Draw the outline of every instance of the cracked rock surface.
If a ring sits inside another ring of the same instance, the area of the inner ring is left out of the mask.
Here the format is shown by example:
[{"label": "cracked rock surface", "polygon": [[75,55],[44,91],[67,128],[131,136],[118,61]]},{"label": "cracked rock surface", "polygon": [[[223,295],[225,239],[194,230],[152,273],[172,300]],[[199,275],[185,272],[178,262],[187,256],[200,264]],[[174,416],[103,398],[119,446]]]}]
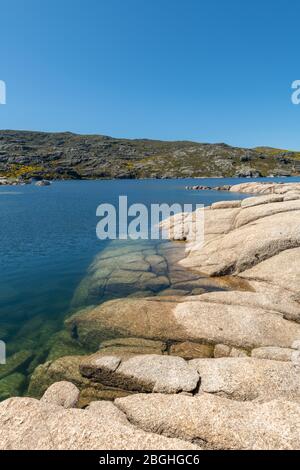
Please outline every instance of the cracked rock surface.
[{"label": "cracked rock surface", "polygon": [[203,394],[196,397],[191,397],[180,395],[172,395],[153,394],[149,395],[137,395],[116,400],[117,407],[126,413],[131,422],[145,430],[154,432],[191,441],[209,449],[258,450],[284,449],[288,450],[300,448],[300,407],[298,403],[282,400],[273,400],[266,403],[240,402],[208,394]]},{"label": "cracked rock surface", "polygon": [[132,391],[169,393],[192,392],[196,388],[199,381],[199,376],[195,368],[190,366],[185,360],[179,357],[172,356],[146,355],[134,356],[128,359],[123,360],[115,356],[99,356],[97,353],[81,363],[80,368],[81,374],[86,377],[91,378],[104,384]]},{"label": "cracked rock surface", "polygon": [[127,420],[126,415],[116,408],[112,403],[104,402],[99,402],[86,409],[66,409],[62,406],[49,403],[43,400],[39,401],[31,398],[11,398],[0,404],[0,420],[1,426],[0,449],[31,450],[102,450],[111,449],[120,450],[181,449],[199,450],[198,446],[181,439],[164,437],[154,433],[145,431],[133,425]]},{"label": "cracked rock surface", "polygon": [[[42,399],[10,399],[0,404],[0,424],[5,431],[0,438],[0,448],[53,448],[162,449],[300,449],[300,184],[262,184],[249,182],[229,189],[254,195],[242,201],[228,201],[205,208],[205,245],[193,240],[191,232],[182,230],[180,214],[169,219],[170,236],[182,241],[177,245],[186,252],[184,260],[174,245],[151,248],[143,245],[138,249],[126,248],[105,251],[96,259],[73,297],[78,309],[65,323],[71,339],[92,350],[84,356],[67,356],[48,361],[34,370],[29,388],[30,394]],[[119,286],[121,298],[109,298],[111,285]],[[67,381],[78,387],[78,409],[73,408],[77,394],[72,386],[53,383]],[[83,297],[90,304],[90,308],[81,309]]]}]

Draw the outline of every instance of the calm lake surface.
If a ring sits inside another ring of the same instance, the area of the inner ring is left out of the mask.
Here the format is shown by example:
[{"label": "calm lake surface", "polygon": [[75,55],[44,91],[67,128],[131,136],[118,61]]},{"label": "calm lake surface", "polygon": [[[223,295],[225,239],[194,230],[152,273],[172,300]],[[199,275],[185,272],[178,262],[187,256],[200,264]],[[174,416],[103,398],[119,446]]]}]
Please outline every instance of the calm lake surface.
[{"label": "calm lake surface", "polygon": [[[77,286],[84,277],[89,266],[96,254],[105,248],[108,242],[100,242],[96,236],[96,226],[99,219],[96,216],[96,207],[102,203],[110,203],[117,206],[119,195],[128,195],[128,204],[143,203],[148,206],[152,203],[187,203],[207,205],[219,200],[242,198],[246,195],[214,191],[189,191],[184,188],[188,185],[199,185],[219,186],[225,184],[233,184],[251,179],[223,179],[140,180],[80,181],[55,182],[50,187],[37,187],[33,185],[10,187],[0,187],[0,218],[1,222],[0,235],[0,338],[6,342],[8,356],[25,349],[36,351],[35,366],[46,359],[37,353],[47,339],[63,328],[63,320],[70,310],[70,302]],[[272,178],[271,181],[300,182],[300,178]],[[268,180],[262,177],[259,181]]]}]

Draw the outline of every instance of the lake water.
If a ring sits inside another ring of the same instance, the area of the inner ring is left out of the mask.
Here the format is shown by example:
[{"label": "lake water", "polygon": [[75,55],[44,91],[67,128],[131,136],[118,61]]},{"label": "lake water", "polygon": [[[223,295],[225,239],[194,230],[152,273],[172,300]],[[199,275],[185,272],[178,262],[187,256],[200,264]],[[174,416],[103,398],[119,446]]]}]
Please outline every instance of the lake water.
[{"label": "lake water", "polygon": [[[234,193],[213,191],[188,191],[184,187],[197,184],[213,186],[238,183],[244,179],[227,179],[133,180],[56,182],[47,187],[37,187],[33,185],[10,187],[0,187],[0,219],[1,223],[0,236],[0,339],[6,342],[8,356],[24,350],[33,352],[27,362],[23,361],[19,369],[28,378],[34,367],[46,359],[48,351],[44,344],[63,328],[63,320],[70,311],[70,304],[77,286],[85,276],[88,268],[96,255],[107,247],[108,242],[100,242],[96,236],[96,209],[99,204],[104,203],[118,204],[118,196],[128,195],[128,204],[143,203],[148,206],[152,203],[187,203],[207,205],[219,200],[242,198],[246,196]],[[0,366],[0,399],[10,395],[13,386],[14,394],[25,392],[27,382],[16,376],[6,385],[10,372],[1,373],[4,366]],[[300,178],[272,178],[272,181],[300,181]],[[122,289],[118,289],[115,296],[122,296]],[[4,390],[1,395],[1,382]]]}]

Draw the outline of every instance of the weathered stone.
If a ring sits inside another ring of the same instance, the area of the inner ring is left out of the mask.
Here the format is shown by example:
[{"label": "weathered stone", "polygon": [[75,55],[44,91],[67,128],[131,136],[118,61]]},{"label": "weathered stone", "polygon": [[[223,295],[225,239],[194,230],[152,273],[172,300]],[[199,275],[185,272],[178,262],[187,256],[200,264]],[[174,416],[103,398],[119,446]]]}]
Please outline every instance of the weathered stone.
[{"label": "weathered stone", "polygon": [[183,289],[169,288],[162,291],[157,294],[159,296],[165,297],[176,296],[185,296],[190,294],[190,291],[186,289],[187,290]]},{"label": "weathered stone", "polygon": [[291,183],[279,184],[275,182],[246,182],[248,183],[243,183],[231,186],[230,191],[232,192],[236,192],[252,194],[285,194],[292,190],[295,191],[300,191],[300,183]]},{"label": "weathered stone", "polygon": [[292,357],[296,350],[287,348],[269,347],[261,347],[263,348],[259,348],[252,350],[251,355],[251,357],[254,357],[260,359],[265,359],[281,361],[292,361]]},{"label": "weathered stone", "polygon": [[231,291],[223,291],[206,293],[200,296],[199,300],[217,304],[216,308],[220,308],[219,305],[226,305],[255,308],[272,313],[276,313],[284,318],[295,321],[300,321],[300,304],[292,298],[290,292],[286,295],[282,289],[277,289],[265,283],[261,284],[253,283],[252,278],[249,279],[248,289],[252,288],[256,291],[239,291],[235,290]]},{"label": "weathered stone", "polygon": [[51,385],[57,382],[66,381],[71,382],[80,389],[89,386],[89,381],[80,375],[79,366],[84,356],[66,356],[53,361],[49,361],[38,366],[31,377],[28,393],[31,396],[40,398]]},{"label": "weathered stone", "polygon": [[209,449],[231,450],[283,450],[300,449],[300,407],[298,403],[281,400],[270,401],[262,404],[251,402],[239,402],[208,394],[204,394],[194,397],[179,395],[165,395],[159,394],[145,395],[141,394],[116,400],[116,404],[126,415],[131,422],[149,432],[159,432],[166,436],[180,438],[192,441]]},{"label": "weathered stone", "polygon": [[112,356],[108,357],[99,356],[97,353],[83,360],[80,366],[81,374],[87,378],[92,379],[105,385],[131,391],[150,392],[176,393],[181,392],[191,392],[198,386],[199,377],[195,370],[188,365],[182,358],[169,356],[149,355],[141,355],[122,360],[121,358]]},{"label": "weathered stone", "polygon": [[292,349],[300,350],[300,340],[297,340],[293,342],[291,346]]},{"label": "weathered stone", "polygon": [[[96,348],[103,340],[112,339],[118,337],[133,337],[164,341],[178,338],[174,338],[177,326],[171,313],[172,308],[176,305],[177,298],[172,301],[153,297],[153,299],[125,299],[106,302],[98,307],[88,312],[79,313],[67,319],[66,324],[71,331],[75,331],[81,343]],[[190,339],[186,335],[182,334],[182,340]]]},{"label": "weathered stone", "polygon": [[273,398],[285,398],[289,400],[300,401],[300,378],[299,369],[290,363],[252,358],[221,358],[219,359],[197,359],[190,361],[190,365],[196,368],[200,376],[201,380],[200,392],[204,392],[216,394],[235,400],[270,400],[270,390]]},{"label": "weathered stone", "polygon": [[[117,400],[117,405],[126,412],[130,421],[148,430],[190,440],[208,448],[258,449],[299,448],[300,403],[300,289],[300,184],[250,183],[239,186],[240,191],[263,195],[239,201],[222,201],[205,209],[205,245],[194,240],[194,229],[182,227],[182,219],[196,219],[196,214],[179,214],[162,223],[168,225],[171,238],[187,241],[185,259],[180,262],[179,250],[162,244],[154,248],[143,242],[136,248],[118,250],[116,243],[96,257],[78,291],[84,300],[97,304],[101,300],[123,296],[128,298],[104,303],[97,307],[79,312],[65,321],[76,347],[100,348],[99,352],[90,356],[62,358],[38,368],[33,375],[30,389],[40,395],[43,388],[57,380],[69,380],[80,389],[79,406],[84,406],[98,398],[111,399],[125,395],[136,395]],[[127,427],[127,417],[111,405],[93,404],[84,412],[105,415]],[[45,398],[38,405],[59,408],[51,402],[63,404],[68,397],[74,405],[72,394],[59,396],[50,389],[46,392],[50,397],[49,404]],[[155,394],[155,404],[148,392],[163,392],[171,395],[168,403],[162,395]],[[203,293],[202,287],[222,289],[227,291]],[[221,276],[212,281],[204,275]],[[162,296],[143,298],[148,293]],[[148,393],[144,396],[136,396],[140,391]],[[175,355],[192,360],[188,363]],[[188,272],[184,267],[195,268]]]},{"label": "weathered stone", "polygon": [[292,191],[290,191],[286,193],[284,197],[284,201],[288,201],[293,200],[300,199],[300,192]]},{"label": "weathered stone", "polygon": [[240,348],[231,348],[230,354],[229,357],[248,357],[248,355],[247,351]]},{"label": "weathered stone", "polygon": [[291,361],[295,366],[299,367],[300,365],[300,351],[294,351],[291,356]]},{"label": "weathered stone", "polygon": [[300,246],[300,208],[299,210],[291,211],[273,215],[269,217],[265,217],[245,226],[240,227],[231,232],[207,242],[199,252],[197,245],[190,252],[188,257],[180,263],[187,267],[192,267],[208,275],[237,274],[256,265],[266,259],[276,255],[282,251]]},{"label": "weathered stone", "polygon": [[98,353],[96,353],[93,355],[85,358],[80,365],[80,371],[83,376],[97,381],[107,385],[112,375],[120,365],[122,359],[120,357],[112,356],[104,356]]},{"label": "weathered stone", "polygon": [[272,195],[261,196],[257,197],[252,197],[244,199],[241,203],[241,208],[251,207],[263,204],[273,203],[278,202],[282,202],[283,200],[283,196],[270,194]]},{"label": "weathered stone", "polygon": [[125,397],[132,394],[132,392],[119,389],[115,389],[107,387],[101,386],[103,387],[97,387],[94,385],[89,385],[91,386],[86,386],[82,389],[80,393],[80,397],[77,406],[79,408],[85,408],[91,403],[97,401],[104,401],[111,402],[117,398]]},{"label": "weathered stone", "polygon": [[181,343],[177,343],[170,346],[169,353],[171,355],[178,356],[188,360],[196,358],[206,358],[213,357],[213,353],[214,349],[212,345],[200,344],[187,341]]},{"label": "weathered stone", "polygon": [[289,202],[281,202],[264,204],[257,206],[251,207],[246,207],[241,210],[237,216],[234,222],[234,228],[238,228],[246,225],[261,219],[272,216],[277,214],[295,211],[300,211],[300,199]]},{"label": "weathered stone", "polygon": [[106,355],[120,355],[123,357],[127,355],[148,354],[162,354],[166,351],[167,347],[166,343],[159,341],[148,340],[143,338],[115,338],[117,339],[103,341],[100,345],[99,351]]},{"label": "weathered stone", "polygon": [[74,408],[78,402],[80,393],[79,389],[73,384],[70,382],[64,381],[60,381],[62,382],[57,382],[51,385],[45,392],[41,400],[43,402],[61,406],[67,409],[70,408]]},{"label": "weathered stone", "polygon": [[[254,290],[260,302],[264,298],[264,308],[273,309],[273,311],[279,314],[284,318],[295,322],[300,323],[300,311],[299,294],[276,284],[258,279],[247,279],[239,276],[238,279],[246,281],[249,289]],[[268,303],[270,307],[267,307]]]},{"label": "weathered stone", "polygon": [[130,424],[120,413],[116,412],[113,405],[109,406],[98,404],[96,411],[94,406],[90,410],[70,409],[65,408],[29,398],[13,398],[0,403],[0,424],[1,428],[0,443],[0,450],[69,450],[73,449],[80,450],[148,450],[157,449],[166,450],[189,449],[200,450],[196,445],[177,439],[171,439],[141,430]]},{"label": "weathered stone", "polygon": [[75,315],[67,320],[67,325],[71,331],[75,331],[80,341],[84,344],[97,346],[104,338],[125,336],[132,337],[142,337],[153,340],[182,342],[191,341],[202,344],[226,344],[230,346],[247,350],[264,346],[290,347],[293,341],[300,338],[300,326],[284,319],[278,313],[255,307],[225,304],[223,303],[208,302],[209,294],[207,294],[203,302],[201,296],[164,298],[136,299],[126,299],[107,302],[101,305],[94,310]]},{"label": "weathered stone", "polygon": [[239,200],[230,200],[226,201],[222,201],[216,202],[211,205],[211,209],[221,209],[236,208],[241,206],[241,201]]},{"label": "weathered stone", "polygon": [[206,292],[205,289],[206,288],[195,287],[197,288],[195,288],[192,290],[191,295],[200,295]]},{"label": "weathered stone", "polygon": [[276,285],[294,292],[298,294],[300,283],[300,247],[288,250],[285,250],[278,254],[245,271],[241,275],[243,278],[253,280],[251,279],[270,282]]},{"label": "weathered stone", "polygon": [[217,344],[214,349],[214,355],[212,355],[216,358],[229,357],[248,357],[248,353],[245,349],[231,347],[227,345],[223,344]]},{"label": "weathered stone", "polygon": [[222,344],[217,344],[214,349],[214,356],[215,358],[228,357],[230,356],[231,349],[233,349],[230,346]]},{"label": "weathered stone", "polygon": [[202,296],[185,298],[185,301],[177,304],[173,312],[176,322],[190,339],[209,342],[215,344],[225,344],[234,347],[248,350],[263,346],[270,346],[289,347],[295,339],[300,338],[300,325],[294,323],[284,319],[279,315],[257,307],[243,307],[236,305],[230,305],[213,303],[207,302],[208,293],[205,302],[200,301]]},{"label": "weathered stone", "polygon": [[78,406],[82,407],[95,400],[112,400],[117,397],[128,395],[131,391],[124,391],[95,382],[91,381],[80,374],[79,366],[84,358],[84,356],[71,356],[57,359],[57,360],[48,362],[37,367],[32,376],[30,381],[28,393],[31,396],[39,398],[45,393],[46,389],[56,382],[65,381],[71,382],[79,388],[80,394]]}]

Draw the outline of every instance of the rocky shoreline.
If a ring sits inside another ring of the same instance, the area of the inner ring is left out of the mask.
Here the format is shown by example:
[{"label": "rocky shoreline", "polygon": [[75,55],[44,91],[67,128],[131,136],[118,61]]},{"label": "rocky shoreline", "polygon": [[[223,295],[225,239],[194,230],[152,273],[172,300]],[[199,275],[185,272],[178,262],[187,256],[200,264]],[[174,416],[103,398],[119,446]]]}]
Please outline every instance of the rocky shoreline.
[{"label": "rocky shoreline", "polygon": [[[33,398],[10,398],[0,404],[1,449],[292,449],[300,448],[300,183],[249,183],[231,186],[228,190],[255,195],[243,200],[217,202],[205,209],[205,245],[200,247],[193,239],[192,233],[182,233],[180,216],[172,217],[169,222],[170,238],[176,233],[177,246],[185,251],[184,257],[178,255],[179,248],[152,251],[144,245],[138,254],[132,250],[115,254],[117,262],[114,266],[111,253],[101,254],[95,261],[74,296],[75,313],[65,321],[70,340],[80,346],[91,346],[91,354],[69,355],[51,359],[36,368],[32,375],[29,392]],[[125,283],[136,286],[123,299],[109,298],[110,284],[119,285],[120,291]],[[117,267],[121,255],[123,272]],[[204,288],[208,278],[210,285],[208,293]],[[167,274],[165,263],[169,266],[171,274]],[[88,308],[79,309],[85,304],[91,304]]]},{"label": "rocky shoreline", "polygon": [[186,190],[195,190],[202,191],[204,190],[236,192],[250,194],[271,194],[274,192],[277,194],[285,193],[293,189],[295,183],[291,183],[255,182],[245,182],[247,183],[242,183],[231,185],[214,186],[200,185],[186,186]]},{"label": "rocky shoreline", "polygon": [[[33,181],[30,179],[26,179],[26,180],[18,178],[10,178],[0,177],[0,187],[3,186],[17,186],[22,185],[20,186],[31,184]],[[51,182],[47,180],[41,179],[40,179],[35,182],[36,187],[37,186],[47,186],[51,185]]]}]

